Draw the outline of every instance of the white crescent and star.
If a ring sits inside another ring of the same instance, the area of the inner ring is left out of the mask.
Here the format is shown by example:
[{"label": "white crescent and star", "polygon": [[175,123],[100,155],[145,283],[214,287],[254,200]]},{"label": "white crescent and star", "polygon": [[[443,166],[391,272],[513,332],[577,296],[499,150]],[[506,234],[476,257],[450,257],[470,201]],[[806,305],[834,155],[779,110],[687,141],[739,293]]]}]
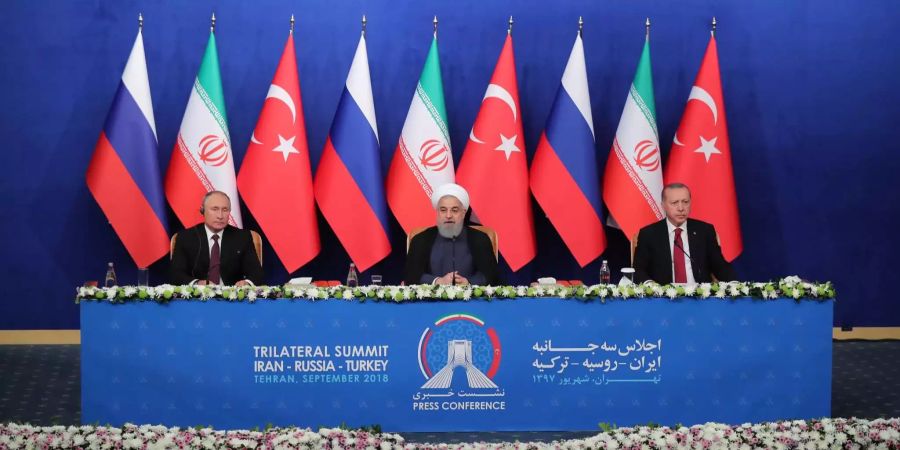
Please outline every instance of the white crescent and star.
[{"label": "white crescent and star", "polygon": [[[496,98],[505,103],[509,108],[512,114],[514,121],[517,120],[517,110],[514,98],[506,89],[499,85],[495,84],[490,84],[487,89],[484,97],[482,103],[489,98]],[[495,150],[504,152],[508,161],[512,153],[522,151],[515,143],[517,139],[517,134],[509,138],[500,133],[501,144]],[[469,137],[473,142],[484,145],[484,141],[480,140],[474,133],[473,127]]]},{"label": "white crescent and star", "polygon": [[[693,86],[689,96],[688,101],[695,100],[699,101],[708,107],[714,119],[714,124],[718,123],[718,110],[714,99],[707,91],[697,85]],[[694,150],[695,153],[700,153],[704,155],[707,163],[708,163],[712,154],[721,154],[721,151],[715,147],[716,142],[718,138],[714,136],[711,140],[707,140],[700,135],[701,146]],[[684,146],[680,141],[676,132],[673,141],[673,145]]]},{"label": "white crescent and star", "polygon": [[707,105],[713,115],[714,119],[714,124],[717,124],[717,119],[718,113],[716,104],[713,98],[707,91],[703,89],[698,86],[693,86],[688,99],[688,102],[692,100],[697,100]]},{"label": "white crescent and star", "polygon": [[708,163],[712,154],[721,154],[721,151],[715,147],[716,142],[719,137],[715,137],[710,140],[706,140],[701,134],[700,139],[702,145],[693,152],[700,153],[704,155],[707,163]]},{"label": "white crescent and star", "polygon": [[[272,98],[276,100],[280,101],[286,105],[290,111],[292,116],[292,124],[296,122],[296,107],[290,94],[283,88],[275,84],[271,84],[266,99]],[[282,154],[286,163],[290,154],[299,154],[299,151],[293,146],[296,136],[286,139],[280,135],[278,135],[279,142],[278,146],[274,147],[271,151],[283,153]],[[251,142],[258,145],[264,145],[255,136],[255,130],[251,137]]]},{"label": "white crescent and star", "polygon": [[501,133],[500,132],[501,144],[494,149],[505,153],[506,159],[508,161],[512,153],[517,152],[521,152],[521,150],[516,146],[515,142],[517,138],[517,135],[514,135],[510,138],[508,138]]},{"label": "white crescent and star", "polygon": [[299,152],[293,145],[296,136],[286,139],[279,135],[278,134],[279,145],[272,149],[272,151],[282,153],[282,154],[286,163],[290,154],[299,154]]}]

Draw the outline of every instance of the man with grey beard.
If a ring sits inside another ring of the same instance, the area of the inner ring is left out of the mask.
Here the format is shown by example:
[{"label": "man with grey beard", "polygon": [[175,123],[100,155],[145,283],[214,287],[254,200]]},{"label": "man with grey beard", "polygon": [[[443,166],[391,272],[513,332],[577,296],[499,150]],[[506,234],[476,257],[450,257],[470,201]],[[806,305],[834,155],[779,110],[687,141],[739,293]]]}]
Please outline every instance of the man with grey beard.
[{"label": "man with grey beard", "polygon": [[464,188],[454,183],[447,183],[435,189],[431,199],[436,212],[436,226],[428,228],[413,237],[410,243],[405,269],[405,284],[413,284],[498,285],[499,281],[497,264],[489,236],[480,231],[464,225],[464,221],[469,205],[469,196]]}]

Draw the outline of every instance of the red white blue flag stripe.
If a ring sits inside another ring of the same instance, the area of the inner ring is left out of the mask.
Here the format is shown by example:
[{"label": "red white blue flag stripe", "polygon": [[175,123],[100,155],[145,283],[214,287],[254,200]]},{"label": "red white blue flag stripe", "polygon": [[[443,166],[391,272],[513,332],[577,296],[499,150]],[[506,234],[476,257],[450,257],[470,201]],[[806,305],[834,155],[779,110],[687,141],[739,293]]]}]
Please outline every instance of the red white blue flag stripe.
[{"label": "red white blue flag stripe", "polygon": [[387,230],[387,208],[385,198],[376,119],[364,35],[359,42],[317,170],[314,187],[315,195],[319,208],[352,260],[360,270],[364,271],[391,253]]},{"label": "red white blue flag stripe", "polygon": [[530,181],[532,191],[539,204],[579,264],[583,267],[601,255],[607,244],[601,218],[602,213],[599,176],[589,93],[582,40],[580,34],[576,39],[563,75],[562,80],[531,166]]},{"label": "red white blue flag stripe", "polygon": [[140,31],[137,36],[86,174],[86,180],[89,189],[137,266],[146,267],[168,253],[169,243],[164,198],[158,160],[158,146],[142,36]]}]

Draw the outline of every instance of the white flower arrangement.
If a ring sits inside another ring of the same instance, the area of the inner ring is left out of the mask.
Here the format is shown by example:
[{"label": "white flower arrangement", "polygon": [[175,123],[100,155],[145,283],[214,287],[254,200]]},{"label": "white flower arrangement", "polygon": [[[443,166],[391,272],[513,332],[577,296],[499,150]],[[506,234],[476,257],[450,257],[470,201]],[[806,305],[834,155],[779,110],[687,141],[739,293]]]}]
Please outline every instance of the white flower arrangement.
[{"label": "white flower arrangement", "polygon": [[716,422],[684,427],[642,427],[610,429],[587,438],[548,442],[521,442],[446,444],[427,443],[423,444],[406,443],[401,435],[357,430],[322,428],[317,431],[299,428],[272,428],[261,431],[237,430],[224,431],[207,428],[187,428],[126,424],[121,428],[97,426],[39,427],[11,423],[0,426],[0,447],[12,449],[51,448],[89,448],[108,449],[116,448],[151,449],[159,448],[200,449],[236,448],[319,449],[401,449],[410,450],[443,448],[486,449],[675,449],[836,448],[858,448],[895,449],[900,447],[900,418],[867,420],[861,419],[826,419],[806,421],[799,420],[729,426]]},{"label": "white flower arrangement", "polygon": [[831,282],[819,283],[806,282],[794,276],[771,282],[733,282],[703,283],[696,285],[661,285],[651,282],[635,285],[620,286],[608,284],[585,286],[445,286],[428,284],[405,286],[361,286],[357,287],[339,286],[298,288],[289,286],[174,286],[170,285],[146,286],[80,287],[76,289],[76,301],[102,301],[116,303],[143,301],[166,302],[178,299],[186,299],[203,301],[216,300],[237,302],[287,298],[313,301],[329,299],[387,301],[395,302],[487,299],[513,299],[523,297],[553,297],[583,301],[619,299],[624,300],[651,297],[675,299],[679,298],[720,299],[752,298],[764,300],[787,298],[798,300],[829,300],[835,298],[835,290]]}]

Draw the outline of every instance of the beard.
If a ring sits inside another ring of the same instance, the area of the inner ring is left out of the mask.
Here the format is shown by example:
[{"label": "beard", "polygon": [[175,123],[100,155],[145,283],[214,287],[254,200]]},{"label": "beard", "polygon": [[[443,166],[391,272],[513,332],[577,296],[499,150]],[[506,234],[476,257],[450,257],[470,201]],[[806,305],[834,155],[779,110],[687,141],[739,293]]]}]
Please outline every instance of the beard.
[{"label": "beard", "polygon": [[462,232],[463,223],[459,222],[455,223],[442,223],[437,225],[438,232],[441,236],[445,238],[450,239],[457,237]]}]

